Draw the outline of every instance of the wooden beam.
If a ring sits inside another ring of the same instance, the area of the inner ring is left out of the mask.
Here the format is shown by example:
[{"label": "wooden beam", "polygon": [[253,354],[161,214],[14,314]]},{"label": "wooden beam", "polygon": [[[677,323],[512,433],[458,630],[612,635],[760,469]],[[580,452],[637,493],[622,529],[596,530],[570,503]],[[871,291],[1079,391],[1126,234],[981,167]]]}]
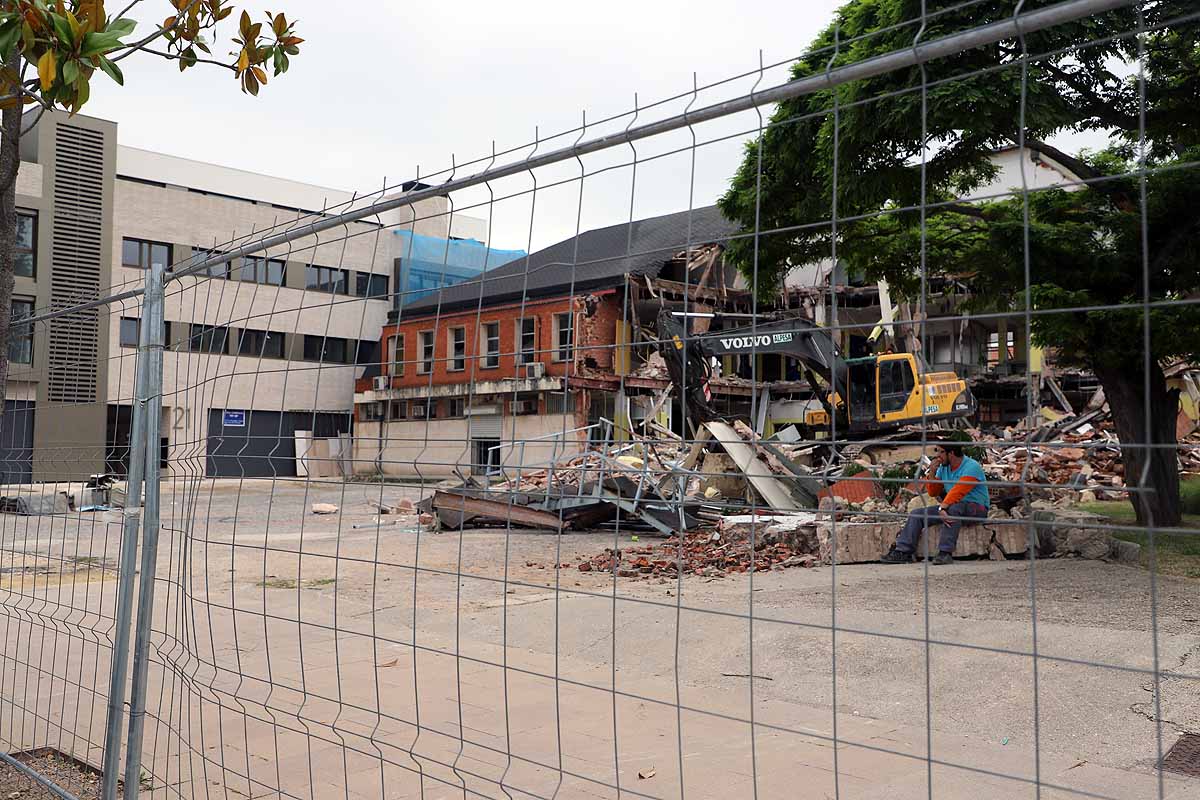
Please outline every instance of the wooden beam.
[{"label": "wooden beam", "polygon": [[509,521],[522,524],[530,527],[561,531],[561,522],[558,514],[503,501],[472,497],[461,494],[439,491],[435,491],[432,504],[434,510],[443,509],[469,516],[479,516],[502,522]]}]

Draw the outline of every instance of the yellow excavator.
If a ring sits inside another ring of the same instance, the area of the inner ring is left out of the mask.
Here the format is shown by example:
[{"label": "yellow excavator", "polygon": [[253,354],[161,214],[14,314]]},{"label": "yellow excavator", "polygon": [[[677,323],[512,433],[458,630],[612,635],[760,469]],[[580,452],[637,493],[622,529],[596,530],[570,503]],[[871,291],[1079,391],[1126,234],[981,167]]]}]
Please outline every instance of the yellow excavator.
[{"label": "yellow excavator", "polygon": [[711,405],[711,358],[776,352],[795,358],[804,366],[806,376],[823,409],[807,411],[804,425],[813,433],[835,431],[839,439],[872,436],[908,425],[971,416],[976,412],[976,402],[965,381],[953,372],[920,372],[914,355],[907,353],[890,353],[844,360],[829,330],[799,317],[779,320],[742,328],[687,336],[678,312],[659,306],[657,318],[659,345],[673,382],[683,390],[687,411],[701,422],[719,418]]}]

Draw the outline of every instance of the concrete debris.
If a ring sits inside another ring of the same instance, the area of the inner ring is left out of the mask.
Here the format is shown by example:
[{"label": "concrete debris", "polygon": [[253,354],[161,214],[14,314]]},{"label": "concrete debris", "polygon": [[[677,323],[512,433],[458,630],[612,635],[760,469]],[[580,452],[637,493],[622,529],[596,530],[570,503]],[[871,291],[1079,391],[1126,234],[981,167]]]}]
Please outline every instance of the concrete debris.
[{"label": "concrete debris", "polygon": [[816,515],[811,513],[763,516],[743,515],[721,518],[716,535],[706,532],[684,534],[683,538],[671,537],[658,543],[615,550],[610,549],[579,564],[577,568],[583,572],[616,572],[617,576],[643,579],[677,576],[679,572],[707,577],[716,577],[753,571],[760,572],[797,567],[808,568],[818,565],[818,541],[816,535]]},{"label": "concrete debris", "polygon": [[339,507],[336,505],[328,503],[312,503],[311,508],[311,513],[318,515],[326,515],[338,513]]}]

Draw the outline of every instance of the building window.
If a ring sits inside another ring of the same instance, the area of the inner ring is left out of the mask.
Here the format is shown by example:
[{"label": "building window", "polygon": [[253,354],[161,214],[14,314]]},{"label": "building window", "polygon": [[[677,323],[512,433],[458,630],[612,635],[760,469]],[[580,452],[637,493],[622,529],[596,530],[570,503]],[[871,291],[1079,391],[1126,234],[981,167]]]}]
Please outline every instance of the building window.
[{"label": "building window", "polygon": [[389,419],[394,420],[403,420],[407,418],[407,401],[401,400],[391,400],[390,407]]},{"label": "building window", "polygon": [[339,294],[349,294],[349,270],[317,266],[306,266],[306,288],[311,290]]},{"label": "building window", "polygon": [[452,418],[460,418],[465,416],[465,411],[466,403],[465,398],[459,397],[447,399],[447,417]]},{"label": "building window", "polygon": [[499,366],[500,360],[500,325],[497,321],[483,324],[483,335],[485,342],[485,356],[483,360],[483,366],[486,368],[495,368]]},{"label": "building window", "polygon": [[18,218],[14,254],[14,275],[33,278],[36,274],[37,224],[37,214],[18,212]]},{"label": "building window", "polygon": [[388,279],[387,275],[364,272],[358,272],[356,276],[356,294],[363,297],[374,298],[386,298],[388,294]]},{"label": "building window", "polygon": [[576,411],[575,392],[549,392],[545,394],[546,410],[546,414],[553,414],[570,413]]},{"label": "building window", "polygon": [[376,353],[378,342],[371,340],[358,340],[356,344],[354,363],[359,366],[363,366],[378,363]]},{"label": "building window", "polygon": [[127,267],[147,269],[153,264],[161,264],[164,268],[172,265],[172,248],[169,244],[125,237],[122,242],[122,265]]},{"label": "building window", "polygon": [[240,334],[238,350],[238,355],[271,358],[284,358],[284,334],[279,332],[247,329],[243,329]]},{"label": "building window", "polygon": [[[232,260],[212,265],[205,270],[197,274],[202,274],[217,278],[229,278],[233,270],[233,265]],[[198,264],[212,257],[223,255],[222,251],[197,247],[193,249],[193,264]]]},{"label": "building window", "polygon": [[190,331],[190,351],[195,352],[223,354],[228,353],[228,328],[221,326],[212,326],[192,323]]},{"label": "building window", "polygon": [[465,370],[466,364],[466,351],[465,328],[460,327],[452,328],[448,331],[449,346],[451,357],[450,371],[461,371]]},{"label": "building window", "polygon": [[243,257],[239,276],[240,280],[262,284],[280,286],[284,285],[285,261],[255,256]]},{"label": "building window", "polygon": [[139,345],[140,333],[140,320],[137,318],[124,318],[120,318],[119,343],[121,347],[136,347]]},{"label": "building window", "polygon": [[474,468],[475,474],[498,474],[500,470],[500,441],[490,439],[474,439],[475,459]]},{"label": "building window", "polygon": [[423,331],[419,333],[420,358],[418,369],[418,374],[428,374],[433,371],[434,355],[434,331]]},{"label": "building window", "polygon": [[383,420],[385,407],[384,403],[377,401],[363,404],[363,421],[379,421]]},{"label": "building window", "polygon": [[350,363],[347,358],[348,354],[347,340],[343,338],[315,336],[307,334],[304,338],[304,359],[308,361],[342,364]]},{"label": "building window", "polygon": [[[130,318],[122,317],[120,321],[119,334],[119,343],[121,347],[130,347],[135,348],[140,345],[140,318]],[[164,347],[169,349],[171,344],[170,335],[170,323],[164,320],[163,335]]]},{"label": "building window", "polygon": [[573,353],[573,327],[574,313],[564,313],[555,315],[555,361],[570,361]]},{"label": "building window", "polygon": [[527,318],[519,321],[518,326],[519,335],[518,342],[518,365],[533,363],[537,356],[536,335],[536,318]]},{"label": "building window", "polygon": [[25,299],[13,299],[11,303],[11,317],[12,325],[10,329],[9,348],[9,359],[11,363],[26,364],[32,364],[33,358],[33,324],[18,325],[20,320],[33,316],[34,308],[34,301]]},{"label": "building window", "polygon": [[400,376],[404,375],[405,357],[404,346],[405,340],[403,335],[397,335],[390,338],[391,370],[391,375]]},{"label": "building window", "polygon": [[433,399],[418,401],[413,401],[410,408],[410,415],[412,419],[417,420],[423,419],[428,420],[436,419],[437,415],[437,401]]},{"label": "building window", "polygon": [[[1000,361],[999,334],[998,331],[988,334],[988,339],[986,361],[988,367],[995,367],[999,365]],[[1015,340],[1014,331],[1006,331],[1006,358],[1011,361],[1015,358]]]}]

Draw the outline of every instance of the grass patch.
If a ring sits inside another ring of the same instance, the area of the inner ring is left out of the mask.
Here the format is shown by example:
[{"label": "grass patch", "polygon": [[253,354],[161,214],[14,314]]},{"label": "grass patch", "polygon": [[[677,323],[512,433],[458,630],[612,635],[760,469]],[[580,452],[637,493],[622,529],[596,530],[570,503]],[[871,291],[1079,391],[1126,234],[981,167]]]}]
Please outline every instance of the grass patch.
[{"label": "grass patch", "polygon": [[[1200,579],[1200,533],[1190,532],[1173,532],[1170,528],[1155,531],[1155,541],[1157,568],[1160,573]],[[1078,504],[1077,509],[1105,517],[1112,524],[1131,526],[1112,532],[1115,538],[1136,543],[1141,546],[1141,564],[1148,569],[1150,564],[1149,534],[1136,524],[1136,515],[1129,501],[1117,501],[1101,501]],[[1181,484],[1181,496],[1184,500],[1181,527],[1186,530],[1200,531],[1200,479],[1193,478]]]},{"label": "grass patch", "polygon": [[280,578],[272,577],[258,583],[258,586],[270,589],[295,589],[302,585],[305,588],[319,588],[329,586],[336,583],[336,578],[327,578],[313,579],[300,584],[297,580],[289,578]]}]

